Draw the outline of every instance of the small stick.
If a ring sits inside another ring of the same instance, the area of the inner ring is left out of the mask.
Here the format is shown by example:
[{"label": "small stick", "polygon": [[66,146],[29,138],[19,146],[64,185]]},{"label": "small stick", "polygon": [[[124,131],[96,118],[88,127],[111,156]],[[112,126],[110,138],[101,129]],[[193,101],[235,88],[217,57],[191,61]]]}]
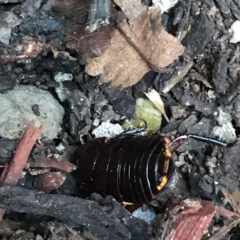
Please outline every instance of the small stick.
[{"label": "small stick", "polygon": [[216,213],[217,213],[222,216],[230,220],[234,219],[232,218],[235,217],[239,218],[240,216],[236,213],[224,208],[224,207],[219,206],[215,206]]},{"label": "small stick", "polygon": [[236,226],[240,223],[240,219],[238,218],[237,218],[233,220],[230,220],[222,227],[209,238],[207,239],[210,240],[217,240],[221,239],[230,231]]},{"label": "small stick", "polygon": [[59,161],[53,158],[49,158],[49,157],[42,161],[36,162],[32,161],[28,161],[26,168],[51,168],[67,172],[72,172],[70,171],[76,170],[76,165],[73,164],[68,161],[64,160],[65,161]]},{"label": "small stick", "polygon": [[[25,130],[25,131],[18,145],[17,145],[15,153],[13,158],[10,164],[6,166],[4,170],[0,179],[0,185],[3,186],[11,186],[16,185],[18,181],[21,176],[22,171],[27,163],[28,157],[36,141],[43,130],[43,126],[37,127],[35,125],[35,120],[34,120],[29,123],[29,124]],[[5,210],[4,209],[0,209],[0,219],[1,221],[5,212]]]}]

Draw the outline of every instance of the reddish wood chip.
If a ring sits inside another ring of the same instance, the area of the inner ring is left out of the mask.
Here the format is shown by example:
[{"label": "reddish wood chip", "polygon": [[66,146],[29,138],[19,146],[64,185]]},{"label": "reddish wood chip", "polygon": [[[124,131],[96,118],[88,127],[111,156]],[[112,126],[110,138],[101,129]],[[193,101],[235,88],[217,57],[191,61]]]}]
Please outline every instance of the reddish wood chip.
[{"label": "reddish wood chip", "polygon": [[203,235],[207,233],[210,222],[211,223],[212,219],[215,214],[215,209],[212,203],[208,201],[204,201],[200,199],[186,199],[176,206],[170,211],[170,216],[173,222],[173,226],[164,240],[184,240],[189,239],[200,240]]},{"label": "reddish wood chip", "polygon": [[218,214],[225,217],[225,218],[232,219],[234,217],[238,216],[237,213],[231,211],[227,209],[220,206],[215,206],[215,209]]},{"label": "reddish wood chip", "polygon": [[51,173],[46,173],[38,176],[37,181],[36,190],[41,191],[48,193],[52,192],[51,191],[56,189],[61,186],[64,182],[66,178],[66,176],[60,172],[49,172]]},{"label": "reddish wood chip", "polygon": [[[37,127],[35,125],[35,121],[31,121],[33,122],[30,122],[25,131],[18,145],[17,145],[15,153],[13,158],[10,164],[4,168],[4,170],[1,176],[0,181],[1,186],[11,186],[16,185],[18,181],[21,176],[22,171],[27,163],[28,157],[36,141],[43,130],[43,126]],[[4,209],[0,209],[0,220],[1,220],[3,216],[5,211]]]},{"label": "reddish wood chip", "polygon": [[47,158],[42,161],[35,162],[33,161],[28,161],[27,165],[28,169],[29,167],[34,168],[51,168],[67,172],[70,172],[76,169],[76,165],[73,164],[68,161],[58,161],[57,159],[50,157],[48,158]]}]

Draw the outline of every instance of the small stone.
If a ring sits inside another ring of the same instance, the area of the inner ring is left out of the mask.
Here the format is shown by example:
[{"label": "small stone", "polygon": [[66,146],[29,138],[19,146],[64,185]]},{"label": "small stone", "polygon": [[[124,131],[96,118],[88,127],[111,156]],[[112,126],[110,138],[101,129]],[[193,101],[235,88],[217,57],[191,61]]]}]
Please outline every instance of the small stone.
[{"label": "small stone", "polygon": [[[1,126],[0,131],[0,136],[11,139],[19,139],[24,131],[26,127],[32,120],[36,120],[36,126],[41,124],[44,126],[44,130],[40,137],[43,140],[51,140],[56,137],[61,130],[60,123],[61,125],[64,113],[63,108],[52,95],[48,92],[33,86],[18,85],[12,90],[0,95],[0,116],[1,114],[0,123]],[[38,105],[39,114],[35,114],[32,109],[34,105]]]},{"label": "small stone", "polygon": [[240,42],[240,21],[238,20],[234,22],[229,31],[233,33],[233,35],[231,39],[230,38],[230,43],[236,43]]},{"label": "small stone", "polygon": [[223,17],[227,19],[231,18],[232,16],[230,9],[230,1],[223,0],[219,0],[215,2],[217,3],[216,4],[220,11]]},{"label": "small stone", "polygon": [[213,21],[206,15],[204,14],[199,14],[194,18],[194,22],[190,30],[187,34],[182,43],[186,48],[186,52],[190,58],[194,58],[201,52],[211,39],[215,30]]},{"label": "small stone", "polygon": [[92,131],[92,134],[95,135],[96,138],[103,137],[109,137],[107,138],[113,137],[122,133],[123,132],[123,128],[118,124],[113,124],[109,122],[111,121],[106,121],[108,122],[104,122]]},{"label": "small stone", "polygon": [[160,8],[161,9],[161,13],[168,12],[168,10],[175,6],[175,4],[180,0],[171,0],[167,1],[163,0],[153,0],[152,2],[154,7]]},{"label": "small stone", "polygon": [[20,0],[0,0],[0,4],[13,3],[19,3],[22,1]]},{"label": "small stone", "polygon": [[198,185],[204,192],[204,193],[209,195],[210,194],[213,192],[213,185],[206,182],[205,179],[201,178],[200,179],[198,183]]},{"label": "small stone", "polygon": [[67,81],[72,81],[73,79],[73,75],[68,73],[66,73],[58,72],[54,77],[55,81],[60,82],[58,83],[62,82]]},{"label": "small stone", "polygon": [[225,94],[229,86],[227,79],[228,69],[228,63],[225,56],[222,56],[215,60],[212,73],[212,80],[214,84],[215,88],[215,91],[219,94]]},{"label": "small stone", "polygon": [[180,106],[171,106],[170,109],[171,109],[172,117],[175,119],[183,118],[182,117],[185,112],[185,109]]},{"label": "small stone", "polygon": [[233,142],[237,139],[236,132],[232,124],[232,118],[230,114],[222,107],[218,107],[218,115],[216,118],[217,121],[220,126],[215,126],[213,130],[213,135],[220,138],[221,139],[228,142],[229,143]]},{"label": "small stone", "polygon": [[196,115],[192,115],[190,116],[183,121],[180,125],[178,129],[179,133],[186,133],[187,129],[197,123],[198,119],[197,119]]},{"label": "small stone", "polygon": [[[213,120],[203,117],[200,121],[193,125],[187,127],[185,134],[196,134],[202,136],[211,136],[211,134],[213,127]],[[187,141],[180,146],[177,151],[182,152],[193,150],[198,150],[203,148],[206,143],[193,139]]]},{"label": "small stone", "polygon": [[11,34],[12,28],[20,24],[21,22],[21,21],[16,15],[9,11],[10,12],[5,12],[0,14],[0,42],[1,42],[6,45],[10,44],[9,43],[10,38]]},{"label": "small stone", "polygon": [[80,90],[76,89],[77,90],[73,90],[69,95],[67,100],[69,105],[69,107],[76,117],[78,121],[82,121],[87,118],[91,116],[90,109],[90,102],[89,100]]},{"label": "small stone", "polygon": [[235,130],[231,122],[226,122],[228,123],[224,123],[222,126],[218,126],[214,127],[213,131],[213,135],[216,137],[225,141],[228,143],[233,143],[237,138]]},{"label": "small stone", "polygon": [[155,218],[156,216],[156,212],[152,209],[154,208],[148,207],[146,211],[143,211],[142,208],[139,208],[132,213],[133,216],[137,218],[139,218],[150,224]]},{"label": "small stone", "polygon": [[219,125],[223,125],[224,123],[231,122],[232,120],[231,114],[227,112],[224,108],[220,106],[219,108],[218,106],[218,116],[216,117],[216,121],[217,120]]},{"label": "small stone", "polygon": [[214,91],[213,90],[209,90],[207,93],[209,98],[211,99],[215,99],[216,97],[216,95]]}]

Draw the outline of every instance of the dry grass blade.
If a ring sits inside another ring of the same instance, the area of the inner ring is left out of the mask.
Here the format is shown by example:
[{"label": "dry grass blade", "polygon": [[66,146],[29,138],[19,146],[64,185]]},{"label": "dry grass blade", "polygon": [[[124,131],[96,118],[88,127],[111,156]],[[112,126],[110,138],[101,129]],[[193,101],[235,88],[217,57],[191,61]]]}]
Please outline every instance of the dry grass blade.
[{"label": "dry grass blade", "polygon": [[238,224],[240,223],[240,219],[238,217],[237,219],[231,220],[226,224],[218,231],[209,238],[208,240],[217,240],[221,239],[225,236],[226,236],[227,233]]},{"label": "dry grass blade", "polygon": [[238,214],[240,214],[240,205],[239,201],[240,193],[239,191],[236,191],[232,194],[229,193],[227,188],[222,186],[221,187],[221,191],[224,196],[229,203],[230,203],[232,207],[234,212]]},{"label": "dry grass blade", "polygon": [[165,118],[167,122],[169,122],[169,118],[167,116],[164,108],[164,104],[158,92],[157,92],[153,89],[152,89],[148,91],[149,92],[144,94],[149,98],[149,99],[159,110],[161,112]]},{"label": "dry grass blade", "polygon": [[240,191],[236,191],[232,194],[229,193],[227,188],[221,186],[221,191],[224,196],[229,203],[230,203],[234,211],[235,212],[232,212],[228,210],[218,206],[215,207],[216,212],[221,215],[229,219],[229,221],[222,227],[209,238],[209,240],[216,240],[221,239],[229,232],[240,223],[239,212],[240,207],[239,202]]}]

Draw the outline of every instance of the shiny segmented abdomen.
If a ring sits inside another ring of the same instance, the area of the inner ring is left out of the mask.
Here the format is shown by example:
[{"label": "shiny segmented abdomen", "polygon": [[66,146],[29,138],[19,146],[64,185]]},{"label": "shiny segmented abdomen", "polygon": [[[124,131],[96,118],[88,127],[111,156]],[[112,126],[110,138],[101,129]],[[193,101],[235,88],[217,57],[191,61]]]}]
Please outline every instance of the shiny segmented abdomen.
[{"label": "shiny segmented abdomen", "polygon": [[[158,187],[161,183],[163,175],[168,179],[171,177],[173,164],[170,159],[170,157],[166,154],[168,146],[164,138],[156,135],[152,136],[122,135],[111,139],[101,138],[93,140],[80,147],[77,151],[77,158],[80,176],[82,183],[94,191],[106,195],[111,195],[121,202],[137,204],[142,204],[150,202],[155,195],[160,191]],[[166,161],[169,166],[169,168],[164,174],[161,167],[166,166]]]}]

